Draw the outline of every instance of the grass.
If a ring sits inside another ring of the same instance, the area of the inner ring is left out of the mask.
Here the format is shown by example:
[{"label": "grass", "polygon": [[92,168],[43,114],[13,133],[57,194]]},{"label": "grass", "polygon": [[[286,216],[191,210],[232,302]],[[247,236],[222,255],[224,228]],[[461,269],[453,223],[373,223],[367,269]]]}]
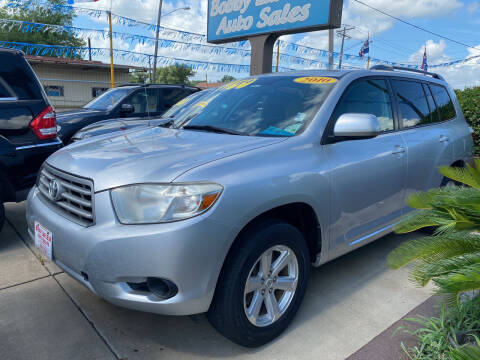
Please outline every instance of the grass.
[{"label": "grass", "polygon": [[475,344],[480,336],[480,297],[461,303],[455,307],[448,308],[443,306],[439,317],[428,318],[424,317],[410,318],[405,320],[411,323],[421,327],[416,330],[411,330],[405,327],[398,328],[395,332],[402,331],[413,336],[418,339],[420,345],[408,350],[402,342],[402,347],[410,360],[449,360],[454,359],[451,353],[456,347]]}]

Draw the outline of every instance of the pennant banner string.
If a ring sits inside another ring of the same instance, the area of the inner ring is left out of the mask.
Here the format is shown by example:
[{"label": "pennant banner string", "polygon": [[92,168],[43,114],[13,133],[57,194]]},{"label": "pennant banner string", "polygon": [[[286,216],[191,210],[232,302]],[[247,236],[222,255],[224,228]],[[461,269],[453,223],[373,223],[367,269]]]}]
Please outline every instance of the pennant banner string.
[{"label": "pennant banner string", "polygon": [[[207,38],[205,34],[183,31],[160,26],[159,30],[162,36],[168,38],[159,40],[159,47],[219,55],[235,55],[247,58],[250,54],[250,46],[248,41],[243,41],[230,44],[231,46],[219,46],[207,45]],[[104,38],[109,37],[109,33],[105,30],[87,29],[70,26],[66,26],[32,23],[12,20],[0,19],[0,29],[6,30],[10,26],[18,26],[22,32],[61,31],[86,34],[99,34]],[[278,45],[282,51],[313,58],[328,57],[330,53],[325,50],[279,40]],[[74,12],[79,14],[97,18],[108,15],[108,11],[76,7],[68,5],[53,4],[48,6],[55,11],[66,13]],[[324,67],[324,63],[316,60],[283,53],[280,58],[283,63],[319,68]],[[141,26],[150,31],[156,31],[157,25],[136,20],[111,13],[116,24],[129,27]],[[156,39],[146,36],[114,32],[112,37],[140,44],[150,43]],[[31,0],[11,0],[7,5],[11,9],[24,8],[36,8],[40,5],[47,5]],[[392,66],[399,66],[418,70],[421,66],[395,62],[374,58],[370,58],[370,62]],[[461,64],[480,57],[474,56],[468,58],[430,66],[430,68],[446,67]],[[366,60],[358,55],[344,54],[343,58],[347,61],[355,60],[364,62]],[[341,57],[339,53],[332,52],[333,59]]]}]

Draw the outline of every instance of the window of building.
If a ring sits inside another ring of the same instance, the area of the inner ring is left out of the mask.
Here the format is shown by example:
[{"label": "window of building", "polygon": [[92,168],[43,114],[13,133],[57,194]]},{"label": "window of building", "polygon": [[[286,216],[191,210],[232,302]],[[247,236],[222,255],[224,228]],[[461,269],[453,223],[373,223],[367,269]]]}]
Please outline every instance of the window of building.
[{"label": "window of building", "polygon": [[109,90],[109,88],[101,87],[95,87],[93,88],[92,89],[92,98],[95,98],[101,95],[107,91]]},{"label": "window of building", "polygon": [[431,89],[440,114],[441,121],[445,121],[450,120],[456,117],[456,113],[455,108],[446,88],[442,86],[430,84]]},{"label": "window of building", "polygon": [[45,89],[46,94],[50,97],[63,97],[64,95],[64,87],[62,86],[56,86],[48,85],[44,87]]},{"label": "window of building", "polygon": [[341,115],[349,113],[371,114],[376,116],[380,124],[381,131],[389,131],[394,130],[394,123],[392,105],[386,82],[384,80],[371,79],[367,80],[360,80],[355,82],[346,90],[335,111],[335,123]]},{"label": "window of building", "polygon": [[427,98],[421,83],[411,81],[393,80],[392,83],[394,92],[397,98],[399,104],[401,116],[403,123],[403,127],[408,128],[428,124],[432,122],[431,113],[427,102]]}]

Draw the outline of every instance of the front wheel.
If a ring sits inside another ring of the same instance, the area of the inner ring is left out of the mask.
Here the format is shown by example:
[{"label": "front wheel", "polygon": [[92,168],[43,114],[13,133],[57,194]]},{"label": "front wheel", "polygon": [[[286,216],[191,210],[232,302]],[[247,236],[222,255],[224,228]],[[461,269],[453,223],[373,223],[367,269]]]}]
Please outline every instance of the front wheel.
[{"label": "front wheel", "polygon": [[219,281],[212,305],[207,315],[213,326],[222,334],[237,344],[248,347],[256,347],[266,344],[275,338],[286,329],[293,319],[303,299],[306,289],[310,266],[308,249],[303,235],[298,229],[289,224],[273,220],[269,220],[256,225],[246,232],[237,241],[227,259]]}]

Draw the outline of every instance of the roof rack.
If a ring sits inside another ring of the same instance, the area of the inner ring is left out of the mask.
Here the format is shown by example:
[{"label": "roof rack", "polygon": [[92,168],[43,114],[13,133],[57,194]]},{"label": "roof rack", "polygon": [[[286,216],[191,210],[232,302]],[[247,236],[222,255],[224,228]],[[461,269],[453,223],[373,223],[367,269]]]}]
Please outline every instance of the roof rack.
[{"label": "roof rack", "polygon": [[421,74],[435,78],[435,79],[444,80],[444,78],[440,75],[439,74],[426,71],[422,70],[414,69],[404,67],[396,66],[380,65],[376,65],[372,67],[371,66],[370,70],[376,70],[391,71],[398,70],[408,72],[412,72]]}]

